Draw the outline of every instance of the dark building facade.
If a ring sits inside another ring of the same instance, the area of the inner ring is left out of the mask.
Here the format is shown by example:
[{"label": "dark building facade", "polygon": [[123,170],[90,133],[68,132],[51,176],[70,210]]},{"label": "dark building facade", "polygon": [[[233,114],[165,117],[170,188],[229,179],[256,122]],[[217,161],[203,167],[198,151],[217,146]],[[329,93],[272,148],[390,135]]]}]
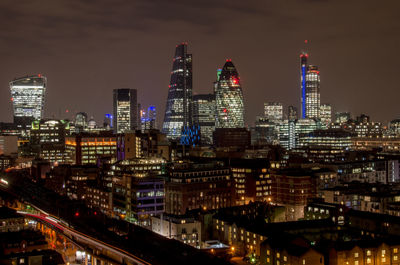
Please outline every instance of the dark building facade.
[{"label": "dark building facade", "polygon": [[216,128],[216,129],[213,134],[214,144],[217,147],[240,147],[244,148],[251,145],[251,133],[245,128]]},{"label": "dark building facade", "polygon": [[213,141],[212,136],[215,129],[215,112],[216,108],[215,101],[215,94],[200,94],[193,96],[193,123],[200,126],[201,136],[201,144],[212,144]]},{"label": "dark building facade", "polygon": [[201,208],[204,209],[217,209],[232,206],[234,202],[234,189],[232,179],[229,168],[222,166],[218,166],[213,163],[205,164],[192,164],[184,163],[182,164],[175,164],[170,171],[169,180],[165,186],[166,197],[165,200],[165,209],[167,213],[174,214],[184,214],[189,210]]}]

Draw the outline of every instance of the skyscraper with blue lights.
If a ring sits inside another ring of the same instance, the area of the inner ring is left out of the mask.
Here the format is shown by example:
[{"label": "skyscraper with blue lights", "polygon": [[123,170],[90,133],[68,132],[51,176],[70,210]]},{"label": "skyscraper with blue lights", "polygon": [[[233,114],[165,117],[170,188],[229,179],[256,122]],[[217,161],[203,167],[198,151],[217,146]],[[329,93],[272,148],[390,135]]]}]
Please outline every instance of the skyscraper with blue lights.
[{"label": "skyscraper with blue lights", "polygon": [[308,55],[306,52],[302,52],[300,55],[300,74],[301,94],[301,109],[300,107],[301,113],[301,118],[306,118],[306,79],[307,67]]}]

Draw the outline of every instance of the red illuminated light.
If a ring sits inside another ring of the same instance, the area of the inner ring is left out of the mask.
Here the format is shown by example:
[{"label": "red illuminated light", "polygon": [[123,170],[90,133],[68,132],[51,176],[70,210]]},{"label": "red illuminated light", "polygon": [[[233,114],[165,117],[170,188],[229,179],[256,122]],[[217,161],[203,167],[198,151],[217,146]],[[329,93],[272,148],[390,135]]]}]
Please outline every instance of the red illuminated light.
[{"label": "red illuminated light", "polygon": [[228,111],[226,108],[222,111],[225,113],[229,112]]},{"label": "red illuminated light", "polygon": [[79,212],[76,212],[75,215],[75,217],[79,217]]}]

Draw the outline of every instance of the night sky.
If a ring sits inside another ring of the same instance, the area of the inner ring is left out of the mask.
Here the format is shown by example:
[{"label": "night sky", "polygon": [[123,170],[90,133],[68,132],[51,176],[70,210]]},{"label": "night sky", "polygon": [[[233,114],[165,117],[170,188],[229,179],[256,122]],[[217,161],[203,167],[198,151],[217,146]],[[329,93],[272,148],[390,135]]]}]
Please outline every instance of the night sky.
[{"label": "night sky", "polygon": [[0,0],[0,58],[1,62],[0,81],[0,121],[12,121],[12,110],[8,82],[16,77],[40,73],[48,77],[45,111],[45,118],[72,118],[77,111],[84,111],[101,123],[105,113],[112,113],[112,89],[126,87],[138,89],[138,100],[144,107],[153,104],[157,107],[157,122],[160,127],[163,120],[173,56],[176,44],[187,40],[193,60],[194,93],[212,93],[212,83],[216,78],[216,69],[223,66],[226,58],[232,59],[240,75],[244,93],[246,124],[253,125],[256,115],[263,113],[263,103],[270,101],[284,102],[286,109],[289,104],[299,106],[300,95],[299,80],[299,54],[304,45],[304,39],[309,39],[310,63],[319,66],[321,73],[321,103],[331,103],[336,111],[351,111],[353,115],[363,113],[369,114],[375,120],[386,122],[395,118],[400,118],[399,104],[400,72],[400,0],[354,0],[238,0],[79,0]]}]

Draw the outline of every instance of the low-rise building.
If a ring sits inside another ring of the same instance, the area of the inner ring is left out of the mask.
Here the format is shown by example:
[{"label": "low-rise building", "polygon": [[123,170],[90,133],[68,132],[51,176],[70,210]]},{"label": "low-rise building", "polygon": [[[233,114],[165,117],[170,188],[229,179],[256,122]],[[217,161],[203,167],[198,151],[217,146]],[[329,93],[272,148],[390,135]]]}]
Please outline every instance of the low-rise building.
[{"label": "low-rise building", "polygon": [[14,232],[19,231],[24,229],[25,224],[25,220],[23,216],[19,214],[14,210],[7,207],[0,207],[0,232]]},{"label": "low-rise building", "polygon": [[184,243],[190,245],[194,247],[200,248],[202,241],[202,230],[202,226],[201,222],[197,221],[194,217],[185,215],[175,215],[164,214],[157,216],[151,216],[151,230],[156,233],[168,238],[175,239]]},{"label": "low-rise building", "polygon": [[68,163],[80,165],[92,164],[96,164],[99,158],[104,157],[111,157],[116,159],[117,151],[117,145],[116,136],[112,134],[112,132],[105,131],[97,133],[82,133],[66,137],[65,142],[66,150],[68,159],[67,160]]}]

